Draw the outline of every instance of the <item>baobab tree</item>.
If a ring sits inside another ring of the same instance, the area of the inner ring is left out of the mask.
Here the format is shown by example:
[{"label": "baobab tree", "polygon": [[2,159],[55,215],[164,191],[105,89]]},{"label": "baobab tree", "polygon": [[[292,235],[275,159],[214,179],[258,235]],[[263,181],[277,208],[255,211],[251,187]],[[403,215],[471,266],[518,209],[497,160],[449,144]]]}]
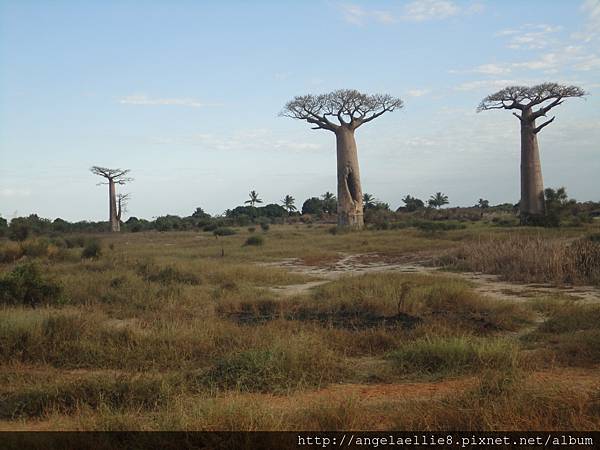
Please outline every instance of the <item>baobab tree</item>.
[{"label": "baobab tree", "polygon": [[123,185],[133,180],[133,179],[127,176],[130,171],[129,169],[112,169],[96,166],[94,166],[89,169],[93,174],[98,175],[106,179],[107,181],[99,183],[99,185],[106,184],[109,186],[109,218],[110,228],[112,232],[116,232],[120,231],[120,216],[122,211],[123,201],[123,197],[120,198],[119,203],[119,207],[117,207],[116,184]]},{"label": "baobab tree", "polygon": [[521,113],[513,112],[520,122],[521,138],[521,181],[520,218],[521,224],[536,223],[545,212],[543,183],[537,135],[542,129],[554,121],[555,116],[536,126],[536,120],[547,115],[551,109],[563,103],[566,98],[573,97],[581,97],[586,94],[580,87],[560,85],[556,83],[544,83],[532,87],[520,86],[509,86],[483,99],[476,112],[495,109],[517,110]]},{"label": "baobab tree", "polygon": [[333,132],[336,136],[337,152],[337,170],[338,226],[359,229],[364,227],[362,193],[356,144],[354,134],[357,128],[375,119],[385,113],[393,111],[403,107],[402,100],[386,94],[367,95],[355,90],[337,90],[327,94],[297,96],[286,104],[280,115],[297,119],[304,120],[313,126],[312,129],[320,129]]},{"label": "baobab tree", "polygon": [[[126,212],[127,210],[128,201],[129,201],[131,197],[131,193],[119,193],[117,196],[117,220],[119,224],[120,224],[122,215],[122,213]],[[120,229],[120,225],[119,226]]]}]

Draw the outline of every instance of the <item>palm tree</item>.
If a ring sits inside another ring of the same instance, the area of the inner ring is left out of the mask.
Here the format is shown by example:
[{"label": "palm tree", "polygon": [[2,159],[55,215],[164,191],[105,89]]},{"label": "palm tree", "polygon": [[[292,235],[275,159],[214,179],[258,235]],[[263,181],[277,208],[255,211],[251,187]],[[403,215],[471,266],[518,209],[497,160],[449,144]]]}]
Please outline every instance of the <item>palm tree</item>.
[{"label": "palm tree", "polygon": [[374,207],[376,203],[376,201],[373,195],[364,192],[363,197],[363,209],[368,209]]},{"label": "palm tree", "polygon": [[431,207],[440,208],[444,205],[449,203],[448,198],[449,197],[440,192],[438,192],[434,195],[432,195],[428,201],[428,205]]},{"label": "palm tree", "polygon": [[322,195],[323,203],[323,211],[329,214],[334,212],[336,205],[337,201],[336,196],[332,193],[328,191],[326,193]]},{"label": "palm tree", "polygon": [[294,204],[295,203],[295,199],[290,195],[286,195],[284,199],[281,201],[284,207],[288,212],[288,216],[292,211],[296,211],[297,209]]},{"label": "palm tree", "polygon": [[262,203],[262,201],[258,196],[257,192],[253,190],[249,193],[250,200],[248,200],[243,203],[248,204],[253,207],[255,204],[256,203]]}]

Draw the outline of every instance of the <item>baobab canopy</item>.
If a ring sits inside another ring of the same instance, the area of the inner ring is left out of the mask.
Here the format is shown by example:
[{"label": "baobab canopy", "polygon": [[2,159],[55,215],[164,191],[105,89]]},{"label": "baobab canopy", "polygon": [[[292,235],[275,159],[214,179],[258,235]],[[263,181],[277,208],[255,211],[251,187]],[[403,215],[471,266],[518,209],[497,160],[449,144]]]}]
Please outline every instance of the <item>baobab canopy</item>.
[{"label": "baobab canopy", "polygon": [[352,89],[341,89],[326,94],[297,96],[286,105],[281,115],[298,119],[305,120],[314,125],[313,129],[324,129],[335,132],[340,126],[345,126],[351,129],[355,129],[364,124],[380,116],[386,112],[390,112],[403,107],[403,100],[387,94],[378,94],[368,95]]},{"label": "baobab canopy", "polygon": [[562,103],[564,98],[573,97],[581,97],[586,94],[580,87],[571,85],[570,86],[560,85],[556,83],[543,83],[532,87],[520,86],[509,86],[499,91],[484,98],[478,107],[477,112],[494,109],[515,109],[524,110],[544,103],[553,100],[551,103],[540,109],[544,114],[554,107]]}]

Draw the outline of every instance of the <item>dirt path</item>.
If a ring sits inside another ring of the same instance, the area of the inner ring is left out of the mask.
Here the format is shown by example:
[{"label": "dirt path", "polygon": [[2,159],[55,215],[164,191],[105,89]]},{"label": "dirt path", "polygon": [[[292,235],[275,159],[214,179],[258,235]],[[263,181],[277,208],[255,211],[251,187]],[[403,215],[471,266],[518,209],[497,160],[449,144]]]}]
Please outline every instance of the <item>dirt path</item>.
[{"label": "dirt path", "polygon": [[502,281],[499,276],[468,272],[445,272],[436,267],[426,266],[427,257],[423,255],[417,255],[409,259],[389,258],[373,253],[368,254],[342,254],[340,259],[330,264],[321,266],[311,266],[303,264],[300,259],[292,258],[264,265],[277,267],[323,279],[322,281],[313,281],[305,284],[282,286],[272,289],[283,296],[290,296],[305,293],[318,286],[345,276],[350,276],[378,272],[391,272],[451,276],[457,277],[473,283],[475,290],[485,296],[496,300],[525,301],[551,295],[567,296],[581,303],[591,303],[600,304],[600,289],[592,286],[568,286],[558,287],[547,284],[525,284]]}]

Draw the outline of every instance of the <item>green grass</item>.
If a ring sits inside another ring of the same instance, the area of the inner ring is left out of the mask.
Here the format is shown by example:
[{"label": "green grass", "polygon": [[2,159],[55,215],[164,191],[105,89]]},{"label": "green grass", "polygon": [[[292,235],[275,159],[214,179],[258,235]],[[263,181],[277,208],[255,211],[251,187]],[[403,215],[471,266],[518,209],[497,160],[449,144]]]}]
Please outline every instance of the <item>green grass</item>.
[{"label": "green grass", "polygon": [[476,373],[485,369],[515,369],[518,364],[518,345],[513,341],[501,339],[491,340],[469,337],[454,337],[450,338],[432,337],[427,337],[413,342],[407,343],[389,354],[388,358],[392,361],[395,368],[400,374],[415,377],[422,376],[439,378],[440,377],[455,376],[470,373]]}]

